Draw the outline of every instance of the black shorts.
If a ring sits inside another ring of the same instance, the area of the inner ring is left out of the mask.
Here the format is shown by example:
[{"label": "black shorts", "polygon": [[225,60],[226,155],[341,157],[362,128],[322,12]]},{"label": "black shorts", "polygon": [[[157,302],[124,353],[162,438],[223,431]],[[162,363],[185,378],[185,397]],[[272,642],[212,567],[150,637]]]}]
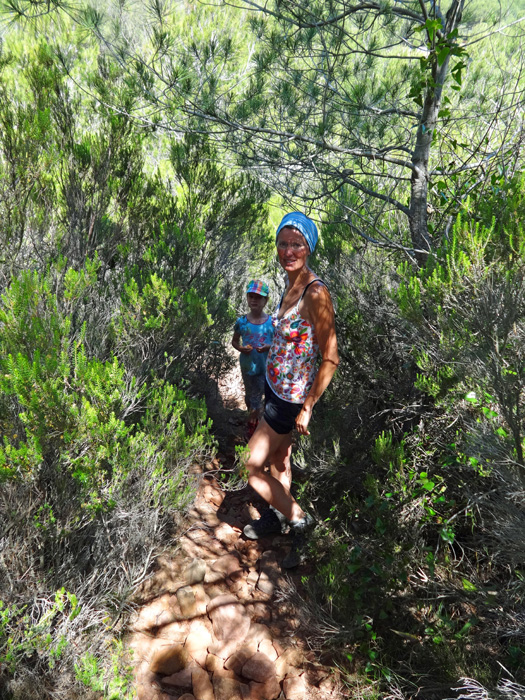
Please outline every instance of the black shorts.
[{"label": "black shorts", "polygon": [[270,387],[267,381],[265,381],[265,407],[263,417],[267,424],[277,433],[283,435],[291,432],[295,427],[295,420],[297,416],[302,408],[302,404],[288,402],[277,396]]}]

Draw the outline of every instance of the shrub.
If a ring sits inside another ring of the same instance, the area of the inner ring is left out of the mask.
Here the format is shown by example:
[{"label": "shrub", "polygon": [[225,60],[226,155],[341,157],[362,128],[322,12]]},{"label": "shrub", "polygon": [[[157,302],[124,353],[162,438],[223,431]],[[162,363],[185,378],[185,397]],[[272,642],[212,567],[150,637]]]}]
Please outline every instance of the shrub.
[{"label": "shrub", "polygon": [[[213,447],[203,401],[189,397],[164,379],[137,379],[115,358],[103,361],[88,354],[85,342],[85,325],[76,331],[71,318],[96,283],[96,266],[89,272],[65,271],[63,288],[50,274],[23,273],[3,295],[0,310],[0,406],[4,440],[0,450],[0,527],[2,534],[2,606],[0,610],[0,681],[13,698],[71,697],[87,678],[80,670],[73,681],[74,665],[81,669],[92,644],[101,648],[115,635],[111,628],[119,618],[125,619],[131,593],[147,574],[153,557],[168,536],[176,534],[177,522],[192,499],[197,479],[189,472],[194,463],[209,458]],[[104,679],[91,687],[109,697],[126,696],[126,670],[110,673],[104,660],[94,676]],[[123,656],[116,654],[116,669],[124,664]],[[43,677],[50,690],[43,695]]]}]

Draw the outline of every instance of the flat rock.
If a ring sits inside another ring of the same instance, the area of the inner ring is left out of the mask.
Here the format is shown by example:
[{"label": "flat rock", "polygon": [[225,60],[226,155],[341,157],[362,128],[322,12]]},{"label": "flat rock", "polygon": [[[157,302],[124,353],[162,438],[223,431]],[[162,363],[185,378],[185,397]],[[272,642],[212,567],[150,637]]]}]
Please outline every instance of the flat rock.
[{"label": "flat rock", "polygon": [[254,590],[249,587],[241,572],[241,576],[235,579],[231,577],[227,579],[227,584],[229,589],[232,593],[238,597],[239,601],[244,604],[251,600],[251,591]]},{"label": "flat rock", "polygon": [[149,660],[157,644],[155,638],[150,634],[139,632],[137,632],[132,635],[128,646],[132,653],[134,662],[136,663]]},{"label": "flat rock", "polygon": [[241,675],[242,667],[257,651],[257,647],[255,643],[251,643],[242,646],[238,649],[228,658],[224,664],[224,668],[233,670],[236,674]]},{"label": "flat rock", "polygon": [[150,682],[157,679],[157,675],[150,671],[148,660],[141,660],[135,667],[135,678],[138,683],[146,682]]},{"label": "flat rock", "polygon": [[189,621],[179,620],[163,626],[158,632],[157,639],[168,640],[173,643],[179,643],[184,644],[185,641],[190,629]]},{"label": "flat rock", "polygon": [[305,660],[301,651],[293,647],[288,647],[278,658],[275,662],[275,668],[276,674],[279,679],[282,679],[288,675],[289,667],[299,668],[304,665]]},{"label": "flat rock", "polygon": [[206,529],[196,528],[187,532],[184,536],[180,538],[180,542],[186,552],[191,556],[201,558],[210,558],[210,555],[220,556],[226,553],[226,551],[219,540],[215,539]]},{"label": "flat rock", "polygon": [[176,673],[185,668],[189,661],[189,654],[181,644],[170,644],[157,647],[153,653],[150,663],[150,672],[166,676]]},{"label": "flat rock", "polygon": [[323,680],[329,675],[329,668],[318,664],[309,665],[306,671],[305,675],[305,679],[308,684],[314,686],[318,687]]},{"label": "flat rock", "polygon": [[214,678],[218,676],[219,677],[237,680],[238,682],[242,682],[242,678],[232,670],[223,667],[214,672],[213,677]]},{"label": "flat rock", "polygon": [[[244,561],[251,565],[255,565],[259,558],[260,554],[258,547],[255,541],[247,540],[246,541],[239,539],[235,546],[236,550],[242,555]],[[246,520],[250,520],[250,517],[243,521],[246,522]]]},{"label": "flat rock", "polygon": [[220,522],[218,518],[214,507],[206,502],[201,502],[200,504],[196,504],[188,512],[189,519],[198,525],[206,524],[211,527],[216,527]]},{"label": "flat rock", "polygon": [[150,671],[148,661],[140,663],[136,671],[135,677],[136,681],[136,691],[138,700],[151,700],[156,697],[154,693],[159,691],[158,676]]},{"label": "flat rock", "polygon": [[220,642],[225,640],[232,642],[241,643],[244,639],[250,628],[250,621],[243,607],[235,597],[230,595],[225,595],[214,598],[208,605],[208,614],[212,622],[214,635]]},{"label": "flat rock", "polygon": [[246,608],[247,614],[251,617],[254,622],[263,623],[270,623],[272,620],[272,614],[271,605],[268,604],[261,601],[257,601],[246,604]]},{"label": "flat rock", "polygon": [[263,593],[268,596],[272,596],[274,592],[276,587],[276,582],[275,584],[265,571],[261,571],[258,579],[256,588]]},{"label": "flat rock", "polygon": [[278,640],[278,639],[273,638],[273,645],[276,652],[277,656],[278,657],[283,654],[285,650],[284,648]]},{"label": "flat rock", "polygon": [[304,700],[307,687],[303,674],[299,676],[293,676],[285,678],[283,682],[283,689],[286,700]]},{"label": "flat rock", "polygon": [[215,700],[213,686],[208,673],[203,669],[197,668],[192,671],[192,688],[194,694],[198,700]]},{"label": "flat rock", "polygon": [[259,573],[255,568],[251,567],[248,574],[247,579],[247,583],[251,588],[255,587],[259,578]]},{"label": "flat rock", "polygon": [[232,526],[225,522],[222,522],[219,526],[214,529],[214,534],[217,539],[223,544],[229,547],[233,546],[236,542],[240,534],[234,530]]},{"label": "flat rock", "polygon": [[281,568],[278,562],[277,557],[275,552],[271,550],[267,550],[261,555],[260,562],[260,573],[259,580],[257,584],[258,589],[261,590],[271,596],[276,587],[284,584],[284,579],[282,575]]},{"label": "flat rock", "polygon": [[166,694],[159,689],[155,688],[148,684],[139,684],[136,690],[136,694],[137,700],[172,700],[171,696]]},{"label": "flat rock", "polygon": [[276,553],[271,550],[267,550],[262,553],[259,563],[260,571],[265,572],[274,583],[280,582],[283,578],[280,564],[279,564]]},{"label": "flat rock", "polygon": [[[290,665],[288,665],[286,670],[284,674],[284,677],[292,677],[301,675],[305,673],[305,672],[304,668],[300,668]],[[283,677],[278,674],[277,675],[278,680],[283,680]]]},{"label": "flat rock", "polygon": [[225,497],[225,493],[221,491],[220,487],[207,483],[203,485],[201,492],[204,499],[215,506],[220,507]]},{"label": "flat rock", "polygon": [[270,661],[274,662],[278,659],[278,655],[273,644],[272,640],[268,639],[263,639],[259,644],[258,651],[263,653]]},{"label": "flat rock", "polygon": [[148,631],[170,623],[180,618],[180,609],[176,597],[170,594],[164,594],[149,604],[143,607],[140,612],[130,624],[132,628],[137,631]]},{"label": "flat rock", "polygon": [[264,624],[255,622],[251,622],[249,631],[246,636],[246,642],[254,642],[258,644],[265,639],[272,640],[272,636],[270,631],[268,627]]},{"label": "flat rock", "polygon": [[[249,685],[249,691],[243,698],[243,700],[277,700],[281,693],[281,689],[280,685],[274,676],[263,683],[260,683],[252,680]],[[306,700],[306,698],[301,699]]]},{"label": "flat rock", "polygon": [[212,634],[206,626],[204,622],[197,620],[192,623],[189,633],[186,638],[185,647],[191,657],[200,665],[204,667],[206,662],[207,652],[208,648],[213,642]]},{"label": "flat rock", "polygon": [[337,686],[337,682],[335,678],[331,676],[327,676],[326,678],[322,680],[319,684],[319,689],[326,693],[330,693],[330,694],[334,692]]},{"label": "flat rock", "polygon": [[236,638],[232,640],[226,640],[218,641],[209,646],[208,649],[210,653],[219,657],[223,660],[223,664],[237,649],[240,642],[238,642]]},{"label": "flat rock", "polygon": [[216,676],[214,674],[213,683],[213,687],[215,696],[215,700],[243,700],[242,685],[237,681],[233,679]]},{"label": "flat rock", "polygon": [[213,506],[208,506],[209,512],[202,513],[200,517],[202,522],[206,524],[210,528],[215,528],[219,526],[221,522]]},{"label": "flat rock", "polygon": [[[234,553],[230,553],[222,556],[209,565],[210,571],[220,575],[224,578],[230,577],[235,578],[242,575],[243,573],[238,554]],[[209,581],[213,583],[215,581]]]},{"label": "flat rock", "polygon": [[268,658],[263,652],[258,652],[249,658],[243,666],[241,672],[242,676],[260,683],[264,683],[276,675],[275,663]]},{"label": "flat rock", "polygon": [[232,527],[238,536],[240,535],[245,524],[245,521],[240,517],[237,509],[233,508],[226,513],[222,512],[220,516],[221,520],[227,524]]},{"label": "flat rock", "polygon": [[205,577],[207,568],[206,563],[203,559],[199,558],[194,558],[184,571],[184,577],[186,581],[187,585],[191,585],[203,582]]},{"label": "flat rock", "polygon": [[212,653],[208,653],[205,664],[206,669],[209,673],[213,673],[219,669],[224,667],[224,659]]},{"label": "flat rock", "polygon": [[189,666],[180,671],[169,676],[164,677],[162,680],[162,685],[166,686],[166,685],[175,687],[176,688],[189,689],[190,691],[193,687],[192,680],[192,676],[193,668]]},{"label": "flat rock", "polygon": [[273,571],[279,576],[281,575],[281,571],[278,562],[277,556],[275,552],[270,549],[263,552],[260,558],[260,569],[268,568]]},{"label": "flat rock", "polygon": [[[216,598],[224,595],[224,588],[216,584],[206,585],[206,593],[208,597],[208,605]],[[210,609],[208,606],[207,608],[208,612]]]},{"label": "flat rock", "polygon": [[209,616],[216,608],[229,604],[236,604],[238,603],[237,599],[233,595],[226,593],[221,592],[221,590],[217,585],[216,589],[218,594],[213,597],[208,604],[207,611]]},{"label": "flat rock", "polygon": [[178,590],[176,595],[180,605],[181,612],[184,618],[191,619],[205,614],[207,605],[206,602],[206,596],[204,588],[202,584],[194,584],[194,585],[181,588]]}]

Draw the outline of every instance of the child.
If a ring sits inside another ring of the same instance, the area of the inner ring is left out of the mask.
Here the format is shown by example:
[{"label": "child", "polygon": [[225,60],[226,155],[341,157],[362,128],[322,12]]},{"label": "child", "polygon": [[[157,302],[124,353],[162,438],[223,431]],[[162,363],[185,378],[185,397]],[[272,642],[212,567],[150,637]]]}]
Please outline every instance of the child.
[{"label": "child", "polygon": [[273,337],[274,331],[270,317],[263,311],[268,299],[269,289],[267,284],[259,280],[251,280],[248,285],[246,290],[248,306],[250,310],[248,314],[237,319],[232,340],[233,347],[240,352],[240,364],[245,390],[245,399],[249,414],[248,432],[251,436],[256,427],[261,413],[265,379],[267,357]]}]

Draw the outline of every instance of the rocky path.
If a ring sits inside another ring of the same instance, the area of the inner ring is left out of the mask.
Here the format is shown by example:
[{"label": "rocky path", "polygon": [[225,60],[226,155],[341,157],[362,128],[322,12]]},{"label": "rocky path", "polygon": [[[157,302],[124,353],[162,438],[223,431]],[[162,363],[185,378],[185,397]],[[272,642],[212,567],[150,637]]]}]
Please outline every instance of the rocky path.
[{"label": "rocky path", "polygon": [[[345,697],[333,668],[322,665],[307,643],[307,631],[300,622],[301,617],[285,591],[290,588],[290,579],[281,571],[280,563],[290,544],[289,538],[283,535],[254,542],[244,539],[242,528],[245,523],[258,516],[264,505],[248,487],[240,491],[224,493],[212,472],[204,474],[176,556],[161,559],[157,572],[150,583],[152,592],[161,593],[139,609],[133,622],[129,645],[133,652],[138,700],[325,700]],[[299,586],[302,571],[295,576]]]}]

